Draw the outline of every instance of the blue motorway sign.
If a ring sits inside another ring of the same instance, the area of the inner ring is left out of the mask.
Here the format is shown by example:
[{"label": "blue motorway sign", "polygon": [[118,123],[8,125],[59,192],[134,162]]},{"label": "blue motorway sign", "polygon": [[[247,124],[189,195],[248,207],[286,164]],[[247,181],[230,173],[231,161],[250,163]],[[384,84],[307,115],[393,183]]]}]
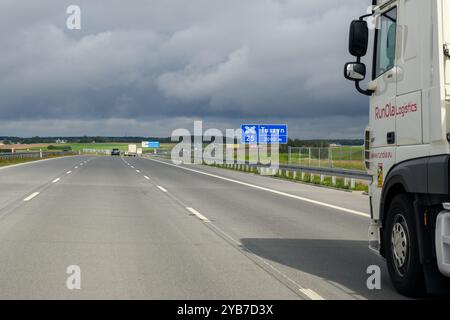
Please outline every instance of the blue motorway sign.
[{"label": "blue motorway sign", "polygon": [[287,125],[281,125],[249,124],[241,125],[242,133],[242,143],[247,144],[259,144],[257,143],[266,144],[276,143],[281,144],[287,144],[288,140],[288,129]]},{"label": "blue motorway sign", "polygon": [[158,141],[150,141],[149,146],[149,148],[160,148],[160,142]]},{"label": "blue motorway sign", "polygon": [[160,142],[158,141],[143,141],[142,143],[142,147],[145,148],[160,148]]}]

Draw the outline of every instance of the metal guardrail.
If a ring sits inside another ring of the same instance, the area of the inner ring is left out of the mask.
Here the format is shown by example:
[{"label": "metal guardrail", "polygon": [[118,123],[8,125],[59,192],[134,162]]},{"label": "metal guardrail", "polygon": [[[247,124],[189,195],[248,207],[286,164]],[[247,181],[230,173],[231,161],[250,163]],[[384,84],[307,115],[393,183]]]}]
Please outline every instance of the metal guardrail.
[{"label": "metal guardrail", "polygon": [[373,177],[366,172],[367,171],[354,170],[334,168],[318,167],[311,167],[295,165],[289,165],[279,164],[279,168],[283,170],[299,171],[303,171],[308,173],[319,174],[323,175],[330,176],[344,177],[370,181]]},{"label": "metal guardrail", "polygon": [[45,151],[41,152],[37,151],[38,152],[24,152],[4,153],[0,153],[0,160],[18,159],[33,158],[43,158],[51,156],[55,156],[72,155],[76,153],[69,151],[63,151],[59,152],[55,151]]},{"label": "metal guardrail", "polygon": [[108,149],[82,149],[82,151],[80,151],[84,154],[107,155],[111,155],[112,150]]},{"label": "metal guardrail", "polygon": [[[310,174],[315,174],[327,176],[346,178],[368,181],[372,181],[372,176],[367,173],[366,171],[335,168],[321,167],[311,167],[299,165],[279,164],[277,169],[281,170],[295,172],[304,172]],[[258,170],[266,168],[266,169],[270,169],[270,166],[261,164],[252,164],[246,161],[236,161],[231,165],[240,165],[255,168]],[[170,159],[170,155],[168,154],[161,153],[157,155],[152,155],[149,157],[159,157],[167,159]],[[222,165],[226,166],[227,162]]]}]

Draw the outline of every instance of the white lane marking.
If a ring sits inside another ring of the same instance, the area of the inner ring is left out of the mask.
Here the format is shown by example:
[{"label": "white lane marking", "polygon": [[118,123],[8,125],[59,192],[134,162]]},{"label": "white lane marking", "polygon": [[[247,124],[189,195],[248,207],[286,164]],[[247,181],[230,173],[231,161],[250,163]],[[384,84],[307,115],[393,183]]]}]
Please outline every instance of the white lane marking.
[{"label": "white lane marking", "polygon": [[56,183],[61,180],[60,179],[60,178],[57,178],[53,180],[52,183]]},{"label": "white lane marking", "polygon": [[84,165],[82,164],[84,163],[80,163],[80,166]]},{"label": "white lane marking", "polygon": [[[303,290],[308,290],[281,271],[274,266],[263,258],[258,255],[250,249],[246,247],[240,242],[236,240],[231,236],[220,228],[210,222],[208,225],[214,229],[221,235],[239,247],[240,249],[245,248],[246,251],[251,254],[253,258],[259,261],[274,272],[276,273],[294,286],[298,288],[299,291],[304,292]],[[305,291],[311,294],[310,299],[313,297],[311,293],[315,291],[309,290],[311,291]],[[317,294],[316,299],[320,296],[316,293]]]},{"label": "white lane marking", "polygon": [[136,170],[137,173],[140,173],[140,170]]},{"label": "white lane marking", "polygon": [[144,176],[145,179],[150,180],[150,178],[148,176]]},{"label": "white lane marking", "polygon": [[68,172],[65,173],[68,174],[72,173],[72,171],[68,171]]},{"label": "white lane marking", "polygon": [[299,290],[309,298],[312,300],[325,300],[325,299],[314,291],[310,289],[301,289]]},{"label": "white lane marking", "polygon": [[299,200],[321,206],[326,207],[337,210],[356,215],[366,217],[370,217],[370,215],[366,213],[342,207],[303,197],[272,189],[255,185],[241,181],[201,171],[176,165],[169,163],[153,159],[149,159],[149,160],[164,164],[170,166],[176,167],[184,170],[194,172],[226,181],[232,182],[238,184],[257,189],[269,192],[283,196]]},{"label": "white lane marking", "polygon": [[132,169],[134,169],[134,166],[131,166]]},{"label": "white lane marking", "polygon": [[188,207],[186,207],[187,210],[193,214],[198,218],[204,222],[209,222],[211,221],[196,210],[192,208]]},{"label": "white lane marking", "polygon": [[78,169],[78,166],[75,166],[75,169]]},{"label": "white lane marking", "polygon": [[167,193],[168,192],[165,188],[161,186],[157,186],[162,192]]},{"label": "white lane marking", "polygon": [[37,196],[38,194],[39,196],[39,192],[35,192],[33,193],[24,199],[22,200],[26,202],[27,202],[31,200]]}]

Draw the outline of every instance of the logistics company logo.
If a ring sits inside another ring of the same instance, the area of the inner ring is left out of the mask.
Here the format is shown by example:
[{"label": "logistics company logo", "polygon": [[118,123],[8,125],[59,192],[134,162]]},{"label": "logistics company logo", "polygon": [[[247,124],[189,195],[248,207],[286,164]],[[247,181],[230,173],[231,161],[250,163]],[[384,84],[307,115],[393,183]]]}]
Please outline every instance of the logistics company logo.
[{"label": "logistics company logo", "polygon": [[395,117],[404,117],[409,114],[414,113],[418,111],[418,107],[417,103],[409,103],[398,108],[395,106],[389,103],[384,108],[376,107],[375,110],[375,119],[377,120],[390,118]]},{"label": "logistics company logo", "polygon": [[242,136],[242,143],[247,144],[270,144],[274,143],[281,144],[287,144],[288,140],[288,130],[287,125],[283,125],[249,124],[241,124]]}]

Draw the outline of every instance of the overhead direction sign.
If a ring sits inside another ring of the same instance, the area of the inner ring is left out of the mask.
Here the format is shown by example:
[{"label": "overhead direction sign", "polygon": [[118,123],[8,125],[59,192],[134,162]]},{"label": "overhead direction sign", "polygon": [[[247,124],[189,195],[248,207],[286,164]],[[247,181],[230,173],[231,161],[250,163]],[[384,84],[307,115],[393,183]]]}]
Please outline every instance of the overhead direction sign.
[{"label": "overhead direction sign", "polygon": [[247,144],[270,144],[274,143],[283,144],[287,144],[288,140],[288,129],[287,125],[283,125],[277,124],[276,125],[270,124],[245,124],[241,125],[242,133],[242,143]]}]

